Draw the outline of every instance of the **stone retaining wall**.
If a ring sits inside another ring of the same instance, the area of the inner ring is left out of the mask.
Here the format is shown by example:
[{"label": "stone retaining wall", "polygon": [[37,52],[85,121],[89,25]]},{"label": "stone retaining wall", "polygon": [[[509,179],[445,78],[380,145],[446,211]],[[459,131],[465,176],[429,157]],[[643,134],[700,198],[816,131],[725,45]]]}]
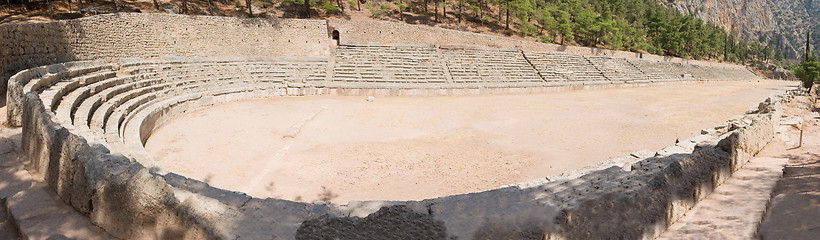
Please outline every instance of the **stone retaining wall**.
[{"label": "stone retaining wall", "polygon": [[201,57],[276,56],[299,56],[326,57],[329,53],[329,41],[326,22],[321,20],[238,18],[163,14],[131,13],[118,13],[47,23],[11,25],[0,26],[0,78],[3,82],[0,86],[0,91],[5,91],[6,81],[12,74],[28,68],[71,61],[139,57],[144,58],[166,56]]},{"label": "stone retaining wall", "polygon": [[[631,157],[608,161],[563,177],[550,176],[530,182],[488,191],[416,201],[396,202],[365,201],[339,206],[293,202],[284,200],[252,198],[242,193],[213,188],[206,183],[163,171],[155,166],[146,166],[143,156],[124,153],[136,150],[133,144],[114,149],[68,124],[61,123],[36,92],[28,92],[22,100],[23,149],[29,168],[40,173],[60,199],[91,218],[92,222],[116,237],[131,239],[180,237],[226,239],[249,238],[321,239],[406,238],[425,236],[436,238],[483,239],[489,238],[550,239],[652,238],[658,235],[757,153],[774,137],[782,111],[780,103],[788,98],[775,97],[767,99],[755,110],[715,128],[714,134],[699,136],[651,154],[635,154]],[[176,114],[227,101],[282,95],[322,94],[322,91],[291,85],[273,89],[228,92],[221,97],[198,96],[183,98],[151,110],[144,118],[151,128]],[[103,64],[85,62],[31,69],[28,73],[15,75],[10,81],[27,82],[51,69],[71,69],[70,64]],[[141,138],[142,132],[129,133],[127,125],[124,139]]]}]

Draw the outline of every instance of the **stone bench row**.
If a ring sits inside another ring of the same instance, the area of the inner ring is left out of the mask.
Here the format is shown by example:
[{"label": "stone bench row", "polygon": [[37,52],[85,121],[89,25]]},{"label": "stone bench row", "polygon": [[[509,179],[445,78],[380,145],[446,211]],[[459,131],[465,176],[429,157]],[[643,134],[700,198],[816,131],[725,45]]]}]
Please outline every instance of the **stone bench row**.
[{"label": "stone bench row", "polygon": [[[83,102],[89,102],[80,107],[76,116],[75,126],[87,128],[95,134],[106,134],[118,132],[125,118],[143,104],[154,99],[175,95],[186,92],[193,92],[233,85],[239,82],[248,86],[271,84],[279,84],[271,82],[267,83],[239,78],[233,78],[219,77],[221,78],[191,76],[190,78],[183,78],[173,81],[152,78],[116,86],[86,98]],[[109,142],[114,139],[107,137]],[[90,119],[85,121],[82,119]]]},{"label": "stone bench row", "polygon": [[[734,74],[732,69],[717,68],[673,63],[605,57],[588,57],[576,54],[543,52],[522,52],[516,49],[498,49],[473,47],[414,45],[402,46],[380,45],[342,45],[336,51],[332,80],[337,82],[390,83],[482,83],[505,82],[546,82],[579,81],[587,82],[610,81],[616,83],[639,82],[660,82],[682,80],[734,80],[756,77],[746,74]],[[422,78],[433,78],[433,81],[423,81]],[[741,72],[749,72],[744,69],[736,69]],[[392,74],[398,71],[402,74]]]},{"label": "stone bench row", "polygon": [[[123,84],[125,80],[134,79],[130,77],[120,78],[113,78],[116,74],[112,72],[105,72],[103,73],[97,73],[87,76],[83,76],[56,83],[42,90],[40,93],[51,111],[57,111],[57,115],[63,117],[60,121],[71,123],[72,119],[71,115],[82,102],[77,100],[81,98],[89,97],[93,89],[103,93],[122,93],[116,90],[129,86],[133,84]],[[194,75],[179,76],[175,79],[167,78],[160,78],[155,76],[151,79],[144,80],[143,83],[147,82],[152,83],[163,81],[172,81],[182,79],[186,79],[199,76],[194,74]],[[107,95],[105,99],[111,99],[114,95]],[[230,78],[221,76],[216,79],[224,79]],[[62,101],[65,95],[67,97],[66,101]],[[35,84],[40,80],[36,80],[31,83]],[[211,75],[201,75],[205,77]],[[59,106],[63,106],[62,110]]]},{"label": "stone bench row", "polygon": [[266,65],[257,63],[255,64],[234,63],[232,64],[197,64],[189,65],[185,64],[167,65],[147,65],[131,67],[122,71],[129,74],[136,74],[146,72],[153,72],[162,74],[168,76],[183,74],[187,72],[195,72],[219,74],[223,74],[227,72],[244,74],[249,77],[260,79],[264,79],[293,82],[320,81],[325,81],[326,63],[318,63],[270,64]]},{"label": "stone bench row", "polygon": [[182,70],[187,71],[222,72],[238,72],[257,79],[277,79],[281,81],[295,82],[324,81],[326,77],[327,59],[301,58],[234,58],[218,59],[206,58],[204,59],[194,59],[189,62],[186,60],[176,60],[148,61],[130,60],[126,63],[122,64],[124,72],[131,74],[135,74],[143,72],[155,72],[173,74]]},{"label": "stone bench row", "polygon": [[[212,71],[188,70],[179,66],[173,66],[178,71],[168,75],[169,71],[149,72],[158,69],[172,69],[166,65],[161,68],[144,68],[150,64],[130,65],[129,68],[142,68],[141,74],[119,77],[113,72],[107,70],[112,68],[108,66],[103,70],[98,66],[94,66],[85,70],[71,70],[64,73],[71,73],[77,77],[66,79],[56,79],[52,77],[30,81],[28,89],[37,88],[46,100],[49,110],[53,111],[60,122],[73,125],[97,136],[105,136],[106,142],[117,141],[123,125],[128,116],[149,102],[168,96],[172,96],[192,92],[198,92],[240,86],[248,87],[259,86],[283,86],[281,81],[271,81],[255,79],[249,79],[239,74],[223,74]],[[90,75],[81,75],[86,72]]]},{"label": "stone bench row", "polygon": [[607,81],[603,74],[594,67],[587,59],[580,55],[560,53],[541,53],[525,52],[524,54],[537,71],[541,72],[542,76],[546,73],[562,77],[559,79],[553,79],[551,80],[576,81]]},{"label": "stone bench row", "polygon": [[605,57],[586,57],[606,78],[613,81],[649,80],[645,73],[624,59]]},{"label": "stone bench row", "polygon": [[498,82],[543,82],[543,80],[522,55],[520,51],[512,49],[498,49],[470,48],[447,46],[442,46],[442,55],[453,79],[453,83],[479,83],[483,82],[487,83]]},{"label": "stone bench row", "polygon": [[413,83],[441,83],[446,82],[440,60],[437,56],[435,47],[426,46],[340,46],[335,52],[335,66],[333,70],[333,81],[342,82],[358,82]]},{"label": "stone bench row", "polygon": [[[208,95],[216,92],[231,91],[239,89],[243,91],[249,90],[281,87],[281,85],[269,84],[261,84],[250,81],[240,81],[224,82],[219,81],[215,82],[203,82],[181,86],[177,86],[150,93],[141,95],[132,99],[118,107],[114,111],[108,119],[104,129],[106,143],[118,143],[116,142],[130,143],[126,141],[127,135],[126,126],[130,125],[137,114],[153,107],[158,103],[165,102],[178,96]],[[150,131],[139,134],[139,141],[132,142],[141,146],[147,138],[153,127]],[[135,129],[141,129],[140,126]],[[145,138],[140,137],[145,135]]]},{"label": "stone bench row", "polygon": [[26,92],[39,92],[57,82],[68,79],[91,72],[99,71],[105,68],[112,69],[113,67],[102,61],[78,61],[59,64],[55,64],[27,69],[19,72],[14,75],[9,79],[7,91],[7,109],[8,123],[12,126],[20,126],[23,109],[23,97]]},{"label": "stone bench row", "polygon": [[242,100],[272,97],[281,95],[276,89],[281,89],[281,85],[268,85],[234,84],[234,85],[215,87],[205,85],[193,86],[189,89],[194,91],[178,91],[159,98],[155,98],[140,104],[131,114],[121,120],[121,125],[117,128],[112,128],[110,133],[106,133],[106,140],[108,144],[120,149],[122,153],[137,159],[144,165],[162,174],[168,173],[148,155],[143,146],[153,131],[167,121],[183,113],[220,103]]}]

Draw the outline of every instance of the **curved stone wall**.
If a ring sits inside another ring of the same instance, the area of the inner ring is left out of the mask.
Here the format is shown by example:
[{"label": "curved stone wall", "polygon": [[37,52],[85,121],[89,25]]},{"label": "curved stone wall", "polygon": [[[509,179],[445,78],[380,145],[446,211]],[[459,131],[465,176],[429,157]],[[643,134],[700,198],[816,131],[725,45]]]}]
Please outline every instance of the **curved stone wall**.
[{"label": "curved stone wall", "polygon": [[29,69],[16,74],[9,82],[21,87],[23,95],[9,94],[9,98],[21,98],[23,137],[23,148],[32,169],[41,173],[60,198],[90,218],[97,225],[118,238],[163,238],[169,236],[224,239],[247,238],[286,238],[309,239],[344,237],[348,238],[429,236],[433,237],[490,238],[514,236],[526,239],[650,238],[656,236],[764,147],[772,138],[779,122],[781,98],[770,98],[755,111],[717,127],[715,134],[699,136],[654,153],[613,159],[581,170],[489,191],[417,201],[397,202],[364,201],[340,206],[252,198],[242,193],[213,188],[206,183],[165,171],[145,154],[142,144],[154,129],[173,116],[223,102],[276,96],[337,94],[348,87],[315,85],[283,81],[291,76],[264,77],[270,74],[257,69],[289,68],[292,75],[310,76],[316,68],[327,68],[321,59],[289,58],[241,58],[195,59],[174,58],[163,60],[123,59],[115,62],[103,61],[73,62]]}]

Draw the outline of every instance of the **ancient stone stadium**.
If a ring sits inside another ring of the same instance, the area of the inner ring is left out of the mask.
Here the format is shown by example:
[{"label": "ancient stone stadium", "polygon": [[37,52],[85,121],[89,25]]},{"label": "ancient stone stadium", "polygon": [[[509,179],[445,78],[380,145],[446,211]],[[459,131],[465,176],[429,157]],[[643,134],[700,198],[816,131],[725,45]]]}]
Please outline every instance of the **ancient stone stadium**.
[{"label": "ancient stone stadium", "polygon": [[[452,30],[376,21],[265,19],[119,13],[49,23],[0,26],[0,78],[9,80],[1,86],[7,93],[8,125],[22,128],[21,140],[23,160],[30,170],[38,173],[58,198],[112,237],[126,239],[176,238],[195,239],[635,239],[651,239],[659,236],[766,146],[776,134],[783,111],[781,104],[790,100],[792,95],[773,95],[740,116],[659,150],[638,152],[620,158],[588,160],[594,162],[523,181],[504,180],[493,189],[417,198],[333,202],[332,198],[299,201],[292,196],[252,196],[241,189],[217,188],[202,177],[187,176],[167,167],[145,148],[159,128],[188,113],[232,102],[261,99],[355,96],[363,103],[404,96],[410,100],[437,97],[528,95],[584,89],[615,89],[760,79],[743,66],[602,49],[553,45]],[[275,138],[300,138],[300,129],[325,108],[311,108],[286,133]],[[241,179],[241,186],[253,183],[252,176]],[[39,228],[18,220],[20,227]]]}]

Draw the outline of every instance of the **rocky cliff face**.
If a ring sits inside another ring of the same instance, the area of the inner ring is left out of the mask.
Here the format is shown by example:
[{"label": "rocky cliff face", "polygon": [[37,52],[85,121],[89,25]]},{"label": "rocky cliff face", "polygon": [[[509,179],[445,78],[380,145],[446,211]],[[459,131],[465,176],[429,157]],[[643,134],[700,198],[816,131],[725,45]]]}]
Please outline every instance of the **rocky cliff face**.
[{"label": "rocky cliff face", "polygon": [[[685,14],[693,15],[699,18],[717,23],[721,27],[737,34],[744,39],[764,42],[782,51],[786,59],[798,59],[805,50],[806,30],[812,29],[812,39],[820,39],[820,0],[659,0],[662,4],[675,9]],[[814,49],[818,49],[820,41],[814,41]]]}]

